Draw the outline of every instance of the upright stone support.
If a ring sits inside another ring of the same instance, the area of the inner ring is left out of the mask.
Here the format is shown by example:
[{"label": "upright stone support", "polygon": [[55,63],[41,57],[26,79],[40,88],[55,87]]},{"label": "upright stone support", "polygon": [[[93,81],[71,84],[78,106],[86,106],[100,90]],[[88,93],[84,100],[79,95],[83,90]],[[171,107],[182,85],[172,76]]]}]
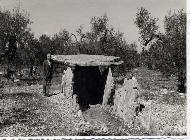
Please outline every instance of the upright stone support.
[{"label": "upright stone support", "polygon": [[105,86],[103,98],[103,102],[102,105],[107,105],[109,101],[109,100],[111,97],[111,93],[114,87],[114,80],[112,75],[111,68],[109,68],[107,76],[107,78]]},{"label": "upright stone support", "polygon": [[132,126],[135,120],[136,114],[136,109],[138,105],[138,98],[140,93],[139,92],[139,86],[136,79],[134,77],[130,79],[124,79],[124,83],[122,87],[117,90],[116,90],[114,102],[114,107],[117,115],[124,120],[125,124],[126,124],[130,127]]},{"label": "upright stone support", "polygon": [[64,70],[64,74],[62,76],[62,84],[61,85],[62,89],[62,93],[67,97],[68,97],[72,96],[73,90],[73,73],[71,68],[69,66],[65,72]]}]

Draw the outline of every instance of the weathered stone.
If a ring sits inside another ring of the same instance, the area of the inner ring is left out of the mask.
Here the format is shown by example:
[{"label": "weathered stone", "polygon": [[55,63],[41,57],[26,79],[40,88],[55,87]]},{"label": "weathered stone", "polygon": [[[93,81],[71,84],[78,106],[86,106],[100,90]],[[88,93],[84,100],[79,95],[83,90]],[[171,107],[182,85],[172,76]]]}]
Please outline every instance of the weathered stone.
[{"label": "weathered stone", "polygon": [[64,70],[64,75],[62,77],[62,85],[61,83],[62,87],[62,92],[63,92],[65,96],[70,97],[68,96],[72,96],[73,90],[72,91],[73,81],[73,73],[70,67],[69,66],[65,72]]},{"label": "weathered stone", "polygon": [[61,84],[61,93],[64,93],[64,89],[66,88],[64,88],[66,83],[65,74],[65,69],[63,72]]},{"label": "weathered stone", "polygon": [[160,89],[160,94],[168,94],[169,91],[166,89]]},{"label": "weathered stone", "polygon": [[141,126],[142,127],[148,132],[150,131],[151,127],[151,114],[153,113],[151,108],[152,104],[152,101],[150,100],[147,102],[145,102],[141,100],[140,102],[146,106],[145,111],[144,109],[141,113],[140,112],[136,118],[135,123],[135,127]]},{"label": "weathered stone", "polygon": [[111,98],[111,94],[112,90],[114,87],[114,82],[111,70],[111,68],[109,68],[106,82],[104,91],[103,102],[102,104],[105,105],[107,105],[110,98]]},{"label": "weathered stone", "polygon": [[89,55],[81,54],[79,55],[52,55],[52,59],[57,62],[62,63],[66,63],[71,66],[77,66],[75,65],[80,66],[104,66],[115,65],[119,65],[123,63],[123,61],[118,60],[121,58],[112,56],[96,55]]},{"label": "weathered stone", "polygon": [[77,113],[77,116],[81,118],[83,118],[82,111],[80,109]]},{"label": "weathered stone", "polygon": [[[77,97],[76,100],[79,105],[81,110],[86,110],[84,109],[89,108],[89,105],[103,104],[104,105],[108,104],[112,96],[112,92],[114,88],[114,82],[113,77],[111,71],[110,65],[119,65],[124,62],[119,60],[121,58],[112,56],[96,55],[54,55],[53,54],[52,59],[56,62],[63,65],[63,64],[68,66],[68,68],[65,72],[65,73],[62,77],[62,93],[63,93],[67,96],[72,96],[74,93]],[[75,67],[75,69],[71,69],[70,67]]]},{"label": "weathered stone", "polygon": [[136,79],[134,77],[131,79],[124,79],[124,83],[122,87],[115,91],[114,107],[116,112],[116,116],[117,115],[124,120],[125,124],[128,124],[126,125],[131,126],[134,122],[134,121],[136,114],[136,109],[138,105],[139,87],[139,86]]},{"label": "weathered stone", "polygon": [[107,68],[108,70],[108,66],[99,66],[99,70],[102,75],[103,73]]}]

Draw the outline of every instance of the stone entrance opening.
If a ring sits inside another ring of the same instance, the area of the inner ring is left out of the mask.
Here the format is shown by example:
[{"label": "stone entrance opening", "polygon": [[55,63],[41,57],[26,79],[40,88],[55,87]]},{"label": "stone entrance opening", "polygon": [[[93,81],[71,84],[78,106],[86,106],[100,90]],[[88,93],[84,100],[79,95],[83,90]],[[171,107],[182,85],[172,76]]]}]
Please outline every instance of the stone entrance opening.
[{"label": "stone entrance opening", "polygon": [[82,54],[78,55],[52,55],[52,59],[56,62],[62,65],[67,65],[67,70],[63,71],[61,87],[61,92],[67,96],[71,97],[73,95],[77,95],[77,101],[82,110],[90,107],[88,106],[90,105],[102,104],[104,105],[108,104],[109,99],[111,96],[111,92],[113,88],[113,79],[111,70],[111,66],[115,65],[119,65],[123,63],[123,62],[122,60],[121,62],[119,57],[110,56],[98,55],[87,55]]},{"label": "stone entrance opening", "polygon": [[107,77],[108,71],[108,69],[104,70],[101,74],[101,72],[98,66],[84,66],[86,67],[80,66],[76,66],[74,71],[73,72],[74,75],[73,80],[73,94],[76,94],[78,102],[82,109],[83,107],[88,109],[89,105],[91,105],[102,104],[103,100],[104,91]]}]

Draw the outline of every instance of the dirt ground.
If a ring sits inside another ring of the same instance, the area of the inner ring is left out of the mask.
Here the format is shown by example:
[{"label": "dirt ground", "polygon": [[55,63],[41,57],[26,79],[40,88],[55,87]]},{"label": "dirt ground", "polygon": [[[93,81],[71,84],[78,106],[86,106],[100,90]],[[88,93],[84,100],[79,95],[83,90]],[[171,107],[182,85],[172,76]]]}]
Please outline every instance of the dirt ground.
[{"label": "dirt ground", "polygon": [[[146,120],[145,125],[148,121],[149,123],[149,135],[170,135],[174,136],[179,135],[186,135],[186,105],[187,107],[186,93],[179,93],[177,90],[177,85],[178,83],[176,77],[165,78],[159,71],[148,70],[147,68],[138,68],[133,70],[133,72],[136,76],[139,83],[142,89],[140,98],[145,105],[144,113],[143,111],[142,114],[142,119],[144,116],[144,120]],[[148,120],[148,116],[150,116],[150,119]]]},{"label": "dirt ground", "polygon": [[[129,132],[123,126],[122,122],[111,116],[111,114],[101,107],[93,107],[89,110],[84,113],[84,118],[81,118],[78,114],[75,109],[76,105],[72,98],[66,98],[63,94],[59,94],[48,97],[44,97],[41,92],[42,86],[34,86],[22,87],[18,88],[14,87],[10,87],[4,90],[0,102],[0,106],[2,107],[0,111],[1,114],[0,119],[0,136],[48,136],[83,135],[129,135]],[[106,129],[105,131],[101,129]],[[101,116],[101,118],[98,117]],[[87,122],[88,120],[89,124]]]},{"label": "dirt ground", "polygon": [[[0,136],[42,136],[42,135],[46,136],[69,135],[74,135],[77,133],[76,132],[73,128],[73,124],[76,119],[72,118],[72,114],[71,113],[68,117],[67,114],[71,112],[67,112],[68,110],[60,108],[60,105],[56,103],[58,102],[53,102],[53,97],[48,98],[43,96],[39,91],[40,90],[36,89],[36,92],[31,90],[30,91],[30,87],[24,87],[24,88],[29,90],[27,91],[15,92],[14,86],[13,88],[9,88],[10,92],[8,93],[5,92],[2,96],[2,98],[0,101],[0,105],[4,108],[1,108],[1,117],[0,119],[1,123],[1,127]],[[23,89],[18,89],[21,90],[25,90]],[[65,104],[68,102],[64,102]],[[34,87],[37,88],[36,86]]]},{"label": "dirt ground", "polygon": [[[131,130],[125,127],[121,119],[116,117],[108,111],[111,108],[107,107],[103,107],[99,105],[92,107],[88,111],[84,112],[84,119],[79,115],[77,111],[77,106],[73,98],[67,98],[62,94],[57,94],[50,97],[46,97],[42,95],[42,87],[38,82],[33,85],[28,86],[28,84],[19,84],[21,85],[13,84],[5,85],[5,87],[0,89],[1,94],[0,98],[0,136],[48,136],[83,135],[148,135],[145,133],[141,132],[138,130]],[[183,123],[185,122],[186,114],[186,95],[180,96],[179,97],[178,93],[174,94],[176,90],[176,80],[169,80],[161,78],[159,72],[149,71],[146,69],[139,68],[141,69],[135,69],[134,71],[140,84],[142,88],[142,95],[141,99],[145,101],[153,100],[167,106],[174,107],[172,116],[178,115],[183,115],[183,118],[177,118],[178,120],[182,120]],[[160,94],[163,88],[166,91],[173,91],[166,94]],[[54,88],[54,92],[59,88],[55,83]],[[179,107],[177,112],[175,112],[175,105]],[[171,116],[165,112],[161,111],[165,115]],[[183,128],[185,124],[182,123]]]}]

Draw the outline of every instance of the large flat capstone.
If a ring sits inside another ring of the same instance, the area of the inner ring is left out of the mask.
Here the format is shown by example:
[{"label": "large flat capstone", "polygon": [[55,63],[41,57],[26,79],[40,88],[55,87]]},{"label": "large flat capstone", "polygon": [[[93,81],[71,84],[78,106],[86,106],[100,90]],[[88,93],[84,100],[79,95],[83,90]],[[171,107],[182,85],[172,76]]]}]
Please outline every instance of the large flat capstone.
[{"label": "large flat capstone", "polygon": [[124,62],[119,60],[121,59],[118,57],[112,56],[96,55],[91,55],[81,54],[79,55],[52,55],[52,59],[57,62],[61,63],[65,63],[71,66],[77,66],[75,65],[82,66],[104,66],[115,65],[119,65],[123,63]]}]

